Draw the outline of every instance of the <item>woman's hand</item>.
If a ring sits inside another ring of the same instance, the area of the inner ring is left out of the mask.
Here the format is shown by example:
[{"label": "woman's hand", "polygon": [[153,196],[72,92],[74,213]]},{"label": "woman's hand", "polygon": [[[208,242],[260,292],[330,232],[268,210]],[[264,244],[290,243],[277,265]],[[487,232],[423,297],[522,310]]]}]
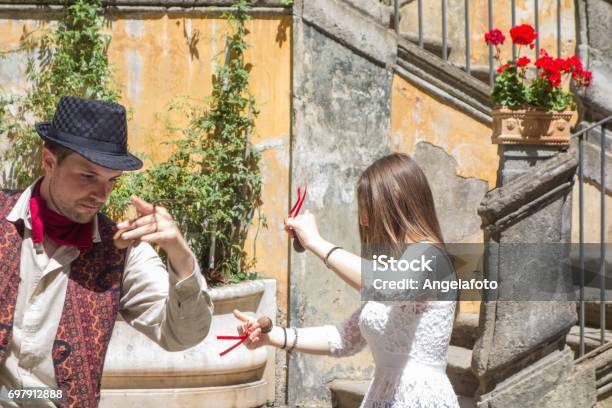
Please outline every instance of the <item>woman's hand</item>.
[{"label": "woman's hand", "polygon": [[248,317],[236,308],[233,312],[236,318],[237,318],[243,322],[236,327],[240,336],[244,335],[245,333],[249,333],[249,336],[243,344],[249,349],[255,349],[265,345],[269,344],[269,338],[268,334],[262,332],[260,325],[256,319]]},{"label": "woman's hand", "polygon": [[285,218],[285,229],[287,233],[292,234],[294,231],[303,247],[310,250],[311,250],[314,243],[321,239],[314,215],[310,213],[306,210],[305,214],[295,217]]}]

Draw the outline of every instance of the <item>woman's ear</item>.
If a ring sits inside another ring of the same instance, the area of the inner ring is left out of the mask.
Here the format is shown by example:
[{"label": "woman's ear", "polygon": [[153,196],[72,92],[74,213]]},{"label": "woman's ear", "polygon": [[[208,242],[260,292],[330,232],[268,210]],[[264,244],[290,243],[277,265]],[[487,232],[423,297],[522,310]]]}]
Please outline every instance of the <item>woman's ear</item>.
[{"label": "woman's ear", "polygon": [[367,215],[365,214],[360,214],[359,219],[359,224],[366,227],[368,226],[368,222]]}]

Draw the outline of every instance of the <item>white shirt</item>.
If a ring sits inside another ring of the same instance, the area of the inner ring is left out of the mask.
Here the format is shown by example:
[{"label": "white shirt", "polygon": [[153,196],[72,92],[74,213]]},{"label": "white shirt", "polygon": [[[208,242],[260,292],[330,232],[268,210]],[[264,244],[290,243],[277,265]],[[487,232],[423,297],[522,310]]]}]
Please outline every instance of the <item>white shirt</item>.
[{"label": "white shirt", "polygon": [[[12,337],[6,360],[0,366],[0,402],[2,406],[15,407],[19,406],[8,398],[8,391],[34,387],[57,388],[52,357],[52,348],[61,317],[68,284],[71,263],[76,260],[80,253],[77,247],[58,245],[50,259],[44,251],[36,251],[32,238],[29,206],[33,185],[24,191],[6,218],[12,222],[22,219],[25,227],[20,262],[20,282],[14,314]],[[206,283],[201,274],[197,261],[191,276],[179,281],[168,262],[168,271],[155,251],[147,242],[127,249],[119,311],[126,322],[169,351],[180,351],[198,344],[207,336],[212,319],[213,307]],[[97,217],[94,217],[93,242],[100,242]],[[37,406],[54,406],[52,401],[38,401]]]}]

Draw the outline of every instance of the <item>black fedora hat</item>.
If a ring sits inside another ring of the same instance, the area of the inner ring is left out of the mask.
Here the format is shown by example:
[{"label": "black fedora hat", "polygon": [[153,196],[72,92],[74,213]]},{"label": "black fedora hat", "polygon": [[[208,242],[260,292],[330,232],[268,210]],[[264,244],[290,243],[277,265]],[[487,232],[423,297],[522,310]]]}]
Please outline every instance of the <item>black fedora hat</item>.
[{"label": "black fedora hat", "polygon": [[88,160],[103,167],[118,170],[136,170],[142,167],[142,161],[127,151],[127,124],[125,107],[116,103],[94,100],[89,100],[71,96],[62,96],[59,102],[52,122],[36,123],[36,130],[43,140],[57,143],[79,154]]}]

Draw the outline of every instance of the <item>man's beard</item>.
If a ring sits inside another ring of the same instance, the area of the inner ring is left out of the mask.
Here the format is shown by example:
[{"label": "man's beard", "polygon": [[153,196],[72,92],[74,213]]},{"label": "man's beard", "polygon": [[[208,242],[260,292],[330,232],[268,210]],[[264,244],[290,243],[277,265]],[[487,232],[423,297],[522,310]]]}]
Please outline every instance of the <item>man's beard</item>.
[{"label": "man's beard", "polygon": [[[98,211],[94,211],[92,210],[91,214],[84,214],[70,208],[58,207],[61,212],[60,214],[64,216],[74,222],[82,224],[86,224],[92,221],[96,215]],[[74,205],[78,205],[78,203]]]},{"label": "man's beard", "polygon": [[81,214],[72,214],[72,216],[67,218],[69,218],[73,221],[82,224],[86,224],[92,221],[94,221],[93,220],[97,213],[97,211],[90,216]]},{"label": "man's beard", "polygon": [[56,208],[60,215],[62,215],[72,221],[81,224],[87,224],[91,222],[97,214],[101,206],[101,205],[89,203],[84,203],[78,202],[74,204],[75,207],[84,204],[88,206],[95,207],[96,209],[95,211],[91,210],[91,215],[83,214],[78,212],[77,210],[67,206],[62,206],[59,202],[54,195],[53,191],[54,183],[49,183],[49,197],[52,202],[54,207]]}]

